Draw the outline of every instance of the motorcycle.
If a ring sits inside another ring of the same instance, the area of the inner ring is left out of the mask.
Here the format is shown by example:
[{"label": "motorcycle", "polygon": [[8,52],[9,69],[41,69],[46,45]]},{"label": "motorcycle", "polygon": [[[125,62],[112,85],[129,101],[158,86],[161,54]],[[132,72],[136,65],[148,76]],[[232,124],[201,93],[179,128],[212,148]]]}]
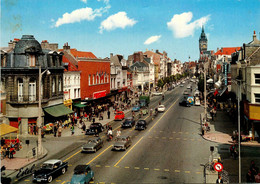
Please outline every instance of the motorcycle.
[{"label": "motorcycle", "polygon": [[113,137],[113,135],[109,134],[107,136],[107,141],[109,141],[107,142],[112,141]]}]

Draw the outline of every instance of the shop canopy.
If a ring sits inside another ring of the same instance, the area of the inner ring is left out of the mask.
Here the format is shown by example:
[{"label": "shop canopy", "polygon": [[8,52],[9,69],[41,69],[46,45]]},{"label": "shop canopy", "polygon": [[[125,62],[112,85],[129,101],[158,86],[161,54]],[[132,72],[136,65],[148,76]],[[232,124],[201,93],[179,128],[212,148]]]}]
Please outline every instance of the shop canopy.
[{"label": "shop canopy", "polygon": [[5,124],[1,124],[0,127],[0,136],[1,136],[12,133],[19,131],[17,130],[19,129],[12,126]]},{"label": "shop canopy", "polygon": [[72,105],[76,106],[74,107],[83,108],[87,106],[85,105],[80,103],[76,103]]},{"label": "shop canopy", "polygon": [[54,117],[58,117],[63,116],[68,114],[73,113],[73,111],[65,106],[64,104],[60,104],[58,105],[57,105],[49,107],[44,108],[44,111],[48,113],[49,114]]}]

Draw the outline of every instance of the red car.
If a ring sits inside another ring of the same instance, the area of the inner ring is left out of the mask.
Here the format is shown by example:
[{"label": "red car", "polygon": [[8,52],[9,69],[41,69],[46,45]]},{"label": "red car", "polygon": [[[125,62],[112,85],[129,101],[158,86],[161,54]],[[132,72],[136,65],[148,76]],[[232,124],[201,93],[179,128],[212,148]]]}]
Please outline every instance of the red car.
[{"label": "red car", "polygon": [[117,111],[115,115],[115,119],[113,120],[122,120],[126,117],[125,116],[123,111]]}]

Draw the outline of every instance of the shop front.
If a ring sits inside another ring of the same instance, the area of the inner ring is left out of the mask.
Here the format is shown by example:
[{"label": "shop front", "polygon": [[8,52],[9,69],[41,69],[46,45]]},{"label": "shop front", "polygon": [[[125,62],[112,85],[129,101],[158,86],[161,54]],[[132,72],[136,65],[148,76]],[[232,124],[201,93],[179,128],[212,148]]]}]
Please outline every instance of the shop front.
[{"label": "shop front", "polygon": [[64,100],[64,105],[70,109],[72,109],[72,99],[67,99],[69,100]]}]

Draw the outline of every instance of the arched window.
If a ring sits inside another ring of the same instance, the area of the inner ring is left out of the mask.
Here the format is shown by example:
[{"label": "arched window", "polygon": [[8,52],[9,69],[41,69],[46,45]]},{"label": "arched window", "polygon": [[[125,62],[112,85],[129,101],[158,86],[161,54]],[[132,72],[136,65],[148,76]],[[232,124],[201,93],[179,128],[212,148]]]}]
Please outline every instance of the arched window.
[{"label": "arched window", "polygon": [[58,89],[60,93],[62,90],[62,80],[60,76],[58,84]]},{"label": "arched window", "polygon": [[[36,79],[31,78],[29,82],[29,101],[31,102],[36,100]],[[42,90],[42,83],[40,87],[41,87]]]},{"label": "arched window", "polygon": [[88,82],[90,86],[91,84],[91,75],[89,75]]},{"label": "arched window", "polygon": [[21,102],[23,101],[23,79],[19,78],[18,81],[18,101]]},{"label": "arched window", "polygon": [[98,75],[96,75],[96,84],[98,84]]},{"label": "arched window", "polygon": [[54,95],[55,91],[56,81],[54,77],[52,80],[52,92]]},{"label": "arched window", "polygon": [[95,75],[93,75],[93,86],[95,83]]}]

